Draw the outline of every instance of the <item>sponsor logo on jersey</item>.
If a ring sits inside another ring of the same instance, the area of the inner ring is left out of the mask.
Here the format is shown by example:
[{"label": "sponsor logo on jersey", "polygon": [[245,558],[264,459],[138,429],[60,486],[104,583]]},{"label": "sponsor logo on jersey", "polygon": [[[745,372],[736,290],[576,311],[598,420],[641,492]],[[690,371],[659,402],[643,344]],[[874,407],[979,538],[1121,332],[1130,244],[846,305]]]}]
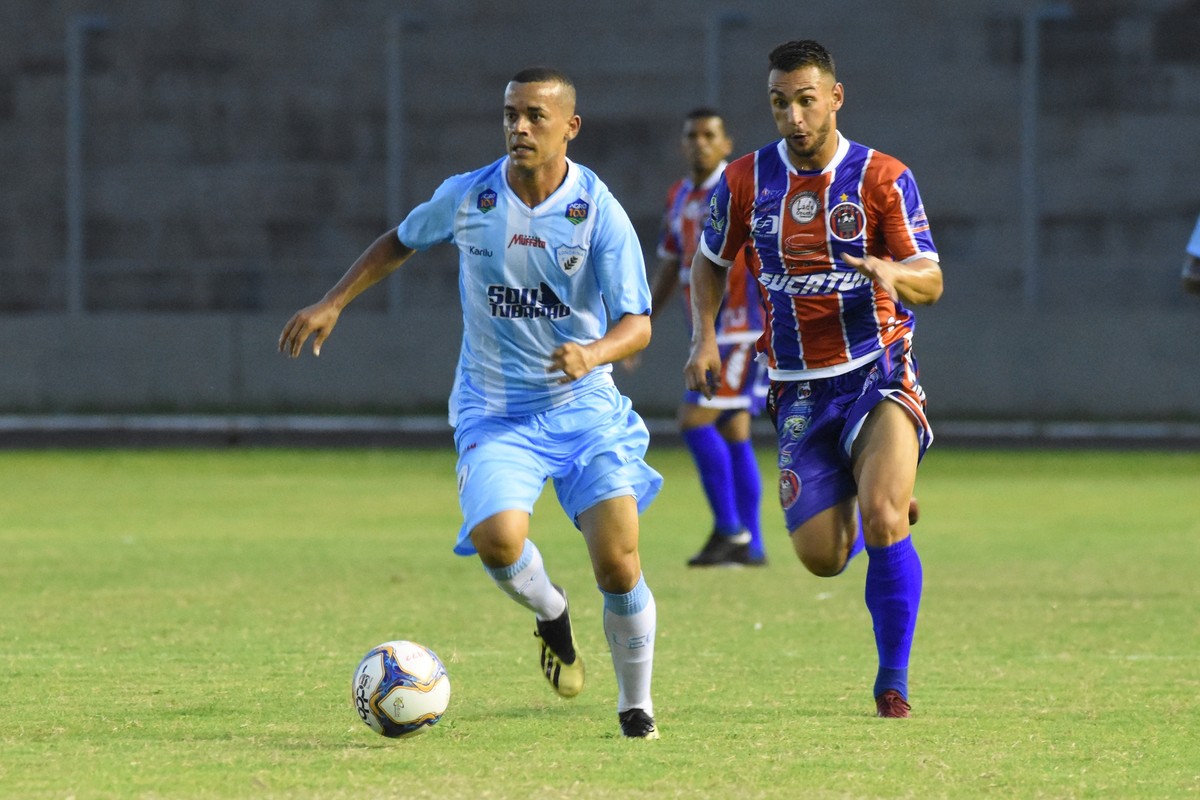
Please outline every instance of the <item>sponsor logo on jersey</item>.
[{"label": "sponsor logo on jersey", "polygon": [[582,265],[587,251],[583,247],[569,246],[562,246],[555,249],[556,260],[561,269],[569,276],[577,272]]},{"label": "sponsor logo on jersey", "polygon": [[830,232],[833,237],[841,241],[852,241],[861,237],[865,228],[865,213],[862,207],[856,203],[844,201],[832,208],[829,214],[829,222]]},{"label": "sponsor logo on jersey", "polygon": [[576,225],[580,224],[587,219],[589,211],[589,204],[582,199],[579,199],[569,204],[566,209],[565,215],[569,222]]},{"label": "sponsor logo on jersey", "polygon": [[807,224],[815,219],[820,209],[820,201],[818,196],[815,192],[803,191],[793,197],[789,204],[789,213],[796,222],[803,224]]},{"label": "sponsor logo on jersey", "polygon": [[774,273],[770,274],[764,273],[757,277],[760,283],[768,292],[777,292],[793,296],[821,295],[849,291],[870,283],[870,278],[856,272],[830,271],[810,274],[798,274],[794,275]]},{"label": "sponsor logo on jersey", "polygon": [[784,470],[780,471],[779,488],[780,503],[784,510],[788,510],[795,504],[799,497],[801,492],[801,482],[797,474],[791,470]]},{"label": "sponsor logo on jersey", "polygon": [[826,252],[826,243],[824,239],[818,239],[815,234],[805,233],[799,233],[786,237],[783,243],[783,254],[788,258],[802,260],[811,260],[815,256],[824,256]]},{"label": "sponsor logo on jersey", "polygon": [[544,282],[540,282],[538,288],[514,287],[493,284],[488,287],[488,299],[491,316],[500,318],[521,319],[560,319],[571,315],[571,309],[561,301],[552,289]]},{"label": "sponsor logo on jersey", "polygon": [[474,256],[489,257],[487,258],[493,257],[493,251],[487,248],[482,248],[474,246],[468,246],[468,252]]},{"label": "sponsor logo on jersey", "polygon": [[521,234],[514,234],[507,246],[510,250],[514,246],[521,246],[545,249],[547,245],[545,241],[536,236]]},{"label": "sponsor logo on jersey", "polygon": [[753,234],[756,236],[774,236],[778,230],[779,218],[774,215],[764,215],[756,218],[753,227]]},{"label": "sponsor logo on jersey", "polygon": [[477,209],[485,214],[496,207],[497,199],[497,193],[489,188],[479,194],[477,201]]}]

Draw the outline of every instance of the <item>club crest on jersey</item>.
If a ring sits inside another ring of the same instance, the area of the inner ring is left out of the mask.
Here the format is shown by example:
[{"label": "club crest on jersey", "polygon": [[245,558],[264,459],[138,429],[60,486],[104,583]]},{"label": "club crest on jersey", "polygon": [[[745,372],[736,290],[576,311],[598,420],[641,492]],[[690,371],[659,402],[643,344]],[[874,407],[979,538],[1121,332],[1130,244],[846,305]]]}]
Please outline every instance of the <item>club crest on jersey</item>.
[{"label": "club crest on jersey", "polygon": [[794,196],[789,204],[789,211],[791,216],[797,223],[806,224],[814,220],[820,209],[820,203],[817,193],[809,191],[803,191]]},{"label": "club crest on jersey", "polygon": [[586,251],[584,247],[568,246],[556,247],[555,254],[558,265],[569,276],[577,272],[584,262]]},{"label": "club crest on jersey", "polygon": [[862,207],[856,203],[844,201],[833,207],[829,214],[830,232],[833,237],[841,241],[852,241],[861,237],[865,229],[865,213]]},{"label": "club crest on jersey", "polygon": [[485,214],[492,210],[496,207],[497,197],[497,193],[491,189],[487,189],[480,193],[477,200],[477,209]]},{"label": "club crest on jersey", "polygon": [[784,510],[790,509],[796,502],[799,498],[801,491],[801,482],[798,475],[793,470],[782,470],[780,473],[779,486],[779,496],[781,505]]},{"label": "club crest on jersey", "polygon": [[582,199],[579,199],[569,204],[566,209],[565,215],[568,221],[573,224],[577,225],[583,222],[587,219],[589,211],[589,204]]}]

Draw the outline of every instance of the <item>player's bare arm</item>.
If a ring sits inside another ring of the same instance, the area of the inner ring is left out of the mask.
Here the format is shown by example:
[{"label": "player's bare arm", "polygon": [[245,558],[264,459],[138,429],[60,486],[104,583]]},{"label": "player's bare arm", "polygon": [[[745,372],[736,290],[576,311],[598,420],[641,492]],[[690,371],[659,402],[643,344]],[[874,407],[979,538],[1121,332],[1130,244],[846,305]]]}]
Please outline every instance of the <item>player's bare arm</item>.
[{"label": "player's bare arm", "polygon": [[691,309],[693,325],[693,333],[690,354],[684,370],[685,381],[689,390],[701,392],[706,398],[711,398],[715,390],[715,382],[721,370],[721,361],[716,339],[715,320],[725,293],[727,274],[728,270],[710,259],[698,250],[694,256],[691,268]]},{"label": "player's bare arm", "polygon": [[319,356],[321,347],[335,326],[342,310],[356,297],[368,288],[383,279],[407,260],[415,251],[403,244],[392,230],[382,235],[364,251],[345,274],[321,300],[297,312],[284,327],[278,343],[279,350],[292,358],[298,357],[306,340],[313,335],[313,356]]},{"label": "player's bare arm", "polygon": [[891,297],[909,305],[926,305],[936,303],[943,291],[942,271],[938,262],[925,258],[918,258],[903,263],[882,259],[868,254],[861,258],[848,255],[842,256],[845,262],[881,286]]},{"label": "player's bare arm", "polygon": [[596,367],[626,358],[644,349],[649,343],[651,336],[651,322],[648,314],[625,314],[611,326],[603,337],[586,345],[570,342],[565,343],[552,352],[548,372],[561,371],[566,374],[558,382],[565,383],[579,379]]}]

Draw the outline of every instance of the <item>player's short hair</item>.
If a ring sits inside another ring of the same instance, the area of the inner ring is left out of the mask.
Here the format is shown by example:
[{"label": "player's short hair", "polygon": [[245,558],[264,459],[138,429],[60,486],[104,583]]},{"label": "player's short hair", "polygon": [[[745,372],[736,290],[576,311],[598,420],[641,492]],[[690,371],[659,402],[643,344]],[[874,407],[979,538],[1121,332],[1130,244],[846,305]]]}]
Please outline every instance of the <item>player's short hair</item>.
[{"label": "player's short hair", "polygon": [[724,122],[722,114],[714,108],[706,106],[700,106],[693,109],[686,114],[685,120],[693,120],[715,118]]},{"label": "player's short hair", "polygon": [[522,69],[511,78],[510,82],[521,83],[531,83],[550,82],[557,83],[574,90],[574,83],[568,75],[560,70],[549,67],[539,66]]},{"label": "player's short hair", "polygon": [[836,79],[836,71],[833,57],[825,47],[813,40],[794,40],[778,45],[769,53],[769,62],[772,69],[788,72],[807,67],[814,66]]}]

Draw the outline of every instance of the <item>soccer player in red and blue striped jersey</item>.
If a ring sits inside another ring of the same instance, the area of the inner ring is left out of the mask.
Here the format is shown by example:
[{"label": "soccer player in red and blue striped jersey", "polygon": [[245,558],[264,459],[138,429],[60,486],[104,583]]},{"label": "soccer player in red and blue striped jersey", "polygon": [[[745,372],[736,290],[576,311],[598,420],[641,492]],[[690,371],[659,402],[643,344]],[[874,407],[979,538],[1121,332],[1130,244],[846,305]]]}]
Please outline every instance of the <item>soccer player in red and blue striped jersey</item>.
[{"label": "soccer player in red and blue striped jersey", "polygon": [[921,563],[910,537],[909,509],[918,463],[933,439],[912,347],[914,316],[907,306],[934,303],[942,294],[942,271],[915,180],[906,166],[892,157],[844,138],[837,130],[837,114],[846,97],[828,50],[814,41],[792,41],[771,51],[767,94],[781,139],[729,164],[715,190],[710,213],[691,272],[694,339],[685,372],[689,388],[709,394],[721,364],[713,324],[724,290],[726,271],[747,244],[766,310],[766,327],[757,347],[771,375],[770,405],[779,443],[780,500],[796,554],[809,571],[822,577],[840,574],[856,550],[860,516],[868,560],[865,597],[873,621],[879,664],[873,692],[879,717],[909,717],[908,666],[923,582]]},{"label": "soccer player in red and blue striped jersey", "polygon": [[[680,403],[677,416],[681,435],[695,463],[713,518],[713,527],[702,549],[688,560],[688,566],[760,566],[766,563],[760,516],[762,482],[751,438],[751,417],[764,410],[768,385],[765,366],[756,362],[754,345],[763,332],[763,312],[753,277],[740,255],[729,274],[725,297],[717,314],[716,335],[722,366],[712,398],[688,389]],[[673,184],[668,191],[657,253],[659,264],[652,289],[652,321],[657,319],[678,286],[690,323],[690,268],[708,213],[711,198],[733,146],[718,111],[702,106],[689,112],[683,123],[681,147],[690,172]]]}]

